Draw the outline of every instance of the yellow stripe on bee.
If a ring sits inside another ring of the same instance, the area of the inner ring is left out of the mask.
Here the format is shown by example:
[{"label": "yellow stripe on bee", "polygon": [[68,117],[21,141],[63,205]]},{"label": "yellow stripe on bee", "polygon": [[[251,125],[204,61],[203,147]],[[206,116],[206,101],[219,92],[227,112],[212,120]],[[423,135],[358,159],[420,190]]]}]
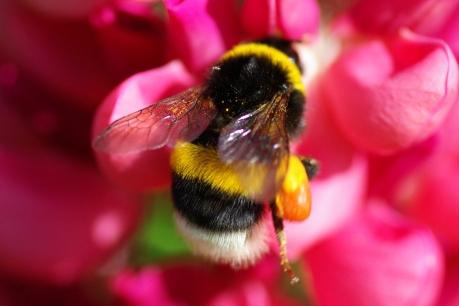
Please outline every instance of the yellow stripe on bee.
[{"label": "yellow stripe on bee", "polygon": [[287,79],[293,86],[297,90],[304,94],[305,94],[305,88],[303,84],[300,71],[294,62],[285,54],[279,50],[273,47],[264,44],[258,43],[247,43],[245,44],[241,44],[236,46],[223,55],[222,60],[242,56],[259,56],[267,58],[275,65],[281,68],[287,75]]},{"label": "yellow stripe on bee", "polygon": [[215,188],[234,195],[246,195],[247,193],[234,170],[229,166],[221,162],[215,149],[211,149],[190,143],[181,143],[176,145],[171,156],[171,168],[179,175],[188,179],[197,179],[209,184]]}]

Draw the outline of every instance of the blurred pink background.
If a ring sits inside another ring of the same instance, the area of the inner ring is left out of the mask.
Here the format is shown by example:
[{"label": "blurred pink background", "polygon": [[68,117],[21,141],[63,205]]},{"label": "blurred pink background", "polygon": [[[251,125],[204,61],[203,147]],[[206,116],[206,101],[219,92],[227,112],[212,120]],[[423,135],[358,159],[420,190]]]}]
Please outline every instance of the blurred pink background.
[{"label": "blurred pink background", "polygon": [[[458,101],[459,1],[453,0],[243,0],[1,0],[0,5],[0,306],[31,305],[85,305],[172,306],[199,305],[446,306],[459,306],[459,106]],[[302,223],[286,223],[289,255],[302,279],[301,284],[292,288],[279,268],[276,241],[272,241],[272,252],[255,266],[240,272],[193,257],[173,227],[170,188],[169,149],[122,155],[94,152],[91,147],[92,138],[113,120],[203,81],[211,64],[236,43],[275,34],[299,42],[307,92],[307,130],[290,147],[296,153],[313,156],[321,163],[320,175],[312,184],[313,207],[311,217]]]}]

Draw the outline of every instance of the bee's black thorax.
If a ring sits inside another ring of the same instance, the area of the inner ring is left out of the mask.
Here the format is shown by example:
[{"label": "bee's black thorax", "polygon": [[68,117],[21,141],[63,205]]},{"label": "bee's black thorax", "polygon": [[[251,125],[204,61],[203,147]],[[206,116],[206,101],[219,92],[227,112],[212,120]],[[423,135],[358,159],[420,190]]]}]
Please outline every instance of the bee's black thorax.
[{"label": "bee's black thorax", "polygon": [[268,58],[249,56],[226,59],[213,69],[208,80],[206,93],[214,103],[219,113],[225,119],[226,123],[244,113],[252,111],[256,109],[261,105],[271,100],[275,93],[281,91],[288,86],[286,75],[279,68],[274,66]]},{"label": "bee's black thorax", "polygon": [[[305,98],[302,92],[293,88],[288,79],[286,71],[274,63],[271,57],[253,55],[231,57],[224,59],[214,66],[208,78],[204,95],[212,100],[217,109],[217,115],[208,128],[194,143],[209,146],[216,146],[221,128],[243,114],[256,110],[259,106],[271,100],[275,94],[288,88],[292,88],[287,107],[287,130],[292,137],[297,135],[302,128],[302,120]],[[275,48],[287,55],[295,65],[299,72],[298,57],[288,41],[270,38],[258,42]]]}]

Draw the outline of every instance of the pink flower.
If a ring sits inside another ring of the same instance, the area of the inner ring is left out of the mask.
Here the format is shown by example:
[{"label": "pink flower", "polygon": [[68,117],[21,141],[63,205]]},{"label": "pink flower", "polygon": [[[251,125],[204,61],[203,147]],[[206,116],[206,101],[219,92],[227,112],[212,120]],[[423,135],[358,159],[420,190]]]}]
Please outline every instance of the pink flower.
[{"label": "pink flower", "polygon": [[[312,278],[303,280],[319,305],[451,305],[456,302],[455,265],[447,264],[444,278],[443,253],[452,262],[458,257],[456,170],[459,149],[458,57],[458,1],[412,0],[360,1],[321,1],[321,12],[315,0],[144,0],[95,0],[71,1],[0,0],[0,199],[0,270],[10,276],[1,276],[0,286],[7,304],[31,304],[24,296],[30,293],[37,305],[61,305],[66,298],[76,305],[100,304],[74,283],[80,283],[97,295],[112,295],[125,305],[298,305],[284,294],[277,257],[270,255],[249,270],[235,271],[221,266],[172,262],[134,270],[122,255],[108,270],[109,277],[96,273],[108,258],[119,252],[124,241],[130,237],[134,227],[140,224],[141,197],[170,185],[169,148],[124,155],[91,151],[91,139],[114,120],[204,81],[211,66],[233,45],[272,34],[295,41],[302,58],[307,97],[306,115],[307,129],[298,139],[291,140],[291,153],[315,157],[320,163],[320,173],[312,183],[312,212],[308,221],[285,224],[289,256],[309,266]],[[58,285],[72,282],[70,289],[37,288],[32,279]],[[111,281],[110,293],[94,286],[95,280]],[[126,246],[126,253],[140,251]],[[278,245],[273,238],[274,254]]]},{"label": "pink flower", "polygon": [[109,0],[83,0],[85,1],[77,0],[64,1],[54,0],[21,0],[24,4],[37,11],[54,17],[67,18],[83,18],[90,14],[93,10]]},{"label": "pink flower", "polygon": [[419,168],[400,185],[400,189],[398,190],[400,201],[407,206],[410,213],[418,220],[430,227],[447,248],[452,250],[457,253],[459,250],[459,229],[457,221],[459,217],[459,209],[457,206],[459,199],[459,194],[456,183],[459,178],[459,165],[457,161],[458,155],[450,155],[440,154],[430,160],[424,166]]},{"label": "pink flower", "polygon": [[318,31],[319,9],[316,2],[312,0],[286,0],[282,1],[278,0],[249,0],[244,2],[242,12],[242,22],[245,29],[251,36],[256,37],[275,35],[280,32],[285,39],[297,40],[302,39],[304,35],[314,36]]},{"label": "pink flower", "polygon": [[82,147],[89,149],[88,124],[81,112],[67,109],[56,102],[54,98],[41,92],[34,84],[26,81],[22,70],[11,64],[10,71],[18,70],[7,84],[0,84],[1,93],[0,100],[0,195],[0,274],[60,285],[78,281],[84,276],[90,274],[111,256],[130,235],[139,219],[140,206],[138,197],[113,188],[97,171]]},{"label": "pink flower", "polygon": [[168,33],[169,45],[173,54],[179,57],[190,70],[196,72],[201,72],[205,70],[221,56],[227,48],[240,39],[239,32],[236,21],[235,2],[224,0],[220,1],[210,0],[183,1],[177,0],[166,0],[165,5],[169,16]]},{"label": "pink flower", "polygon": [[174,306],[182,305],[217,306],[236,306],[251,305],[264,306],[287,305],[300,305],[284,296],[275,287],[275,283],[278,273],[277,261],[270,257],[256,267],[249,270],[235,271],[223,266],[210,267],[206,265],[192,264],[179,264],[168,267],[148,267],[139,272],[127,270],[119,273],[112,283],[112,289],[116,296],[128,306],[151,306],[155,305]]},{"label": "pink flower", "polygon": [[98,43],[94,38],[89,27],[78,23],[70,23],[37,15],[20,7],[18,3],[10,0],[0,2],[0,49],[7,57],[24,68],[29,75],[43,83],[51,91],[65,98],[66,103],[70,103],[88,108],[98,104],[103,97],[116,84],[105,67],[101,64],[103,60],[98,53]]},{"label": "pink flower", "polygon": [[61,155],[45,150],[34,150],[26,152],[15,150],[8,150],[2,147],[0,151],[0,162],[2,169],[0,176],[0,196],[2,200],[0,204],[0,269],[14,275],[56,283],[68,283],[78,279],[99,265],[131,232],[138,219],[140,207],[134,203],[130,197],[109,187],[93,169]]},{"label": "pink flower", "polygon": [[445,40],[448,44],[457,58],[459,54],[459,38],[457,34],[459,30],[459,20],[457,17],[459,13],[459,6],[456,1],[450,1],[455,3],[455,9],[451,9],[449,12],[449,16],[442,20],[440,24],[440,28],[435,31],[431,31],[430,34]]},{"label": "pink flower", "polygon": [[96,33],[98,38],[101,51],[106,65],[122,79],[135,73],[162,65],[165,61],[167,50],[161,47],[166,43],[166,26],[162,18],[158,14],[154,14],[151,8],[151,4],[146,1],[117,1],[115,2],[110,2],[91,14],[90,19],[91,25]]},{"label": "pink flower", "polygon": [[[304,251],[322,239],[332,234],[337,230],[360,210],[366,187],[367,174],[366,159],[351,146],[339,133],[330,115],[325,108],[326,99],[322,87],[318,86],[310,89],[310,93],[307,106],[308,110],[306,115],[307,131],[295,145],[295,152],[304,156],[312,156],[320,162],[320,168],[318,177],[312,181],[312,209],[310,217],[302,222],[287,222],[285,226],[287,235],[289,256],[293,259],[297,259]],[[272,247],[277,250],[277,241],[272,239]],[[346,193],[346,197],[341,196]]]},{"label": "pink flower", "polygon": [[438,301],[437,306],[455,306],[459,304],[459,270],[457,262],[452,262],[447,266],[448,270],[445,279],[441,295]]},{"label": "pink flower", "polygon": [[408,27],[414,31],[429,34],[433,32],[443,25],[446,19],[453,15],[454,8],[458,6],[459,2],[455,0],[449,1],[421,0],[407,0],[403,1],[391,0],[384,1],[370,0],[359,0],[356,4],[350,11],[355,23],[361,31],[375,33],[377,34],[391,32],[396,32],[403,27]]},{"label": "pink flower", "polygon": [[443,261],[441,249],[434,237],[428,229],[417,226],[378,203],[369,203],[369,208],[334,236],[326,240],[307,253],[305,258],[309,267],[318,303],[324,306],[359,305],[410,305],[414,306],[425,305],[432,305],[438,294],[442,283],[443,271]]},{"label": "pink flower", "polygon": [[449,48],[443,41],[420,36],[407,31],[402,31],[395,36],[384,39],[373,39],[356,44],[342,53],[325,77],[324,85],[330,96],[330,108],[338,124],[347,137],[359,148],[378,154],[389,154],[424,140],[436,132],[448,113],[456,99],[458,84],[458,66]]},{"label": "pink flower", "polygon": [[[196,82],[193,76],[188,73],[181,62],[174,61],[164,66],[150,71],[137,74],[125,81],[107,97],[100,107],[95,118],[93,130],[94,137],[100,133],[107,125],[123,116],[145,107],[162,99],[185,89]],[[96,152],[101,170],[111,179],[126,188],[138,191],[145,191],[165,187],[170,183],[169,148],[163,148],[158,150],[126,154],[115,154]]]}]

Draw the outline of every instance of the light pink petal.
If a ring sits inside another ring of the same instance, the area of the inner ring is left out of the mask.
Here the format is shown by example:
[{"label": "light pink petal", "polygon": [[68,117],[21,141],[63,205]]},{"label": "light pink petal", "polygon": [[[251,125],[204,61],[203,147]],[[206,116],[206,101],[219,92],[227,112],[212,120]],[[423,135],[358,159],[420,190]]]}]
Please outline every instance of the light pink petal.
[{"label": "light pink petal", "polygon": [[[444,40],[450,47],[458,59],[459,55],[459,17],[458,19],[459,13],[459,4],[456,4],[456,8],[453,10],[451,10],[450,17],[445,20],[440,29],[434,33],[430,33]],[[454,1],[457,2],[459,1]]]},{"label": "light pink petal", "polygon": [[363,42],[345,51],[327,73],[325,87],[330,96],[330,107],[339,126],[347,137],[359,148],[378,154],[390,154],[426,139],[437,131],[455,101],[458,89],[458,69],[457,64],[448,46],[442,41],[417,35],[404,30],[397,36],[384,41],[375,39]]},{"label": "light pink petal", "polygon": [[[287,235],[289,256],[293,259],[297,258],[302,252],[321,240],[332,234],[344,224],[360,210],[366,188],[367,172],[366,159],[353,148],[339,133],[325,106],[326,102],[321,88],[311,88],[307,105],[306,116],[307,128],[294,147],[294,152],[300,155],[313,157],[319,161],[319,176],[312,181],[312,208],[310,217],[306,220],[301,222],[286,222],[285,226]],[[277,241],[272,239],[272,247],[277,249]]]},{"label": "light pink petal", "polygon": [[140,207],[135,199],[112,189],[95,170],[86,165],[53,152],[45,150],[20,151],[0,148],[0,162],[2,169],[0,173],[0,245],[0,270],[19,277],[60,284],[76,281],[92,270],[116,250],[132,231],[139,217]]},{"label": "light pink petal", "polygon": [[408,207],[409,213],[422,223],[430,227],[443,243],[451,250],[455,252],[459,252],[459,225],[457,221],[459,217],[459,191],[457,183],[459,179],[459,170],[458,155],[453,156],[449,155],[439,154],[433,158],[430,162],[409,177],[399,186],[398,195],[401,203]]},{"label": "light pink petal", "polygon": [[208,0],[166,0],[165,3],[169,19],[168,26],[168,34],[169,46],[173,54],[179,57],[190,70],[197,72],[202,72],[210,67],[223,53],[226,49],[225,40],[217,22],[212,15],[211,7],[212,1]]},{"label": "light pink petal", "polygon": [[427,33],[433,31],[442,25],[446,18],[450,16],[452,10],[459,2],[455,0],[403,0],[405,1],[391,0],[382,1],[374,0],[360,0],[350,11],[356,25],[361,31],[379,34],[398,31],[401,27],[408,27],[417,32]]},{"label": "light pink petal", "polygon": [[370,305],[379,306],[407,305],[414,306],[425,306],[432,305],[440,291],[443,274],[443,260],[440,247],[429,230],[412,224],[402,217],[379,203],[372,202],[364,213],[350,223],[343,229],[308,252],[305,258],[310,270],[313,285],[318,303],[323,306],[339,306],[343,305],[364,306]]},{"label": "light pink petal", "polygon": [[116,296],[128,306],[162,305],[167,306],[189,305],[212,306],[255,306],[298,305],[282,295],[276,287],[279,274],[278,262],[275,258],[271,257],[264,260],[256,266],[247,270],[233,270],[226,266],[213,266],[206,263],[200,264],[178,264],[165,267],[148,267],[137,272],[126,270],[117,275],[112,282],[112,290]]},{"label": "light pink petal", "polygon": [[166,38],[165,31],[166,25],[160,17],[154,14],[151,8],[151,3],[145,2],[123,1],[108,4],[91,15],[91,24],[95,30],[100,40],[105,62],[123,78],[135,73],[158,66],[165,63],[165,48]]},{"label": "light pink petal", "polygon": [[295,40],[302,39],[305,35],[309,35],[313,36],[317,33],[319,24],[319,8],[316,0],[287,0],[283,1],[277,0],[246,0],[243,5],[241,15],[241,20],[245,30],[250,36],[260,38],[260,37],[276,35],[280,33],[284,38]]},{"label": "light pink petal", "polygon": [[302,39],[306,35],[313,36],[317,34],[319,27],[319,21],[320,13],[318,3],[314,0],[277,0],[277,18],[278,26],[284,38],[294,40]]},{"label": "light pink petal", "polygon": [[51,92],[60,94],[65,102],[89,108],[96,106],[115,84],[109,69],[104,64],[104,60],[98,50],[99,46],[97,40],[89,27],[82,22],[69,22],[64,20],[48,19],[31,13],[12,0],[0,1],[0,50],[13,61],[17,63],[22,67],[34,78],[38,80]]},{"label": "light pink petal", "polygon": [[[122,117],[152,104],[162,99],[184,90],[193,84],[194,80],[181,63],[176,60],[159,68],[136,74],[122,83],[118,88],[107,97],[100,107],[94,119],[93,132],[93,139],[110,123]],[[110,154],[95,151],[101,169],[105,175],[122,187],[137,191],[145,191],[167,186],[170,182],[169,149],[163,148],[157,150],[125,154]]]}]

